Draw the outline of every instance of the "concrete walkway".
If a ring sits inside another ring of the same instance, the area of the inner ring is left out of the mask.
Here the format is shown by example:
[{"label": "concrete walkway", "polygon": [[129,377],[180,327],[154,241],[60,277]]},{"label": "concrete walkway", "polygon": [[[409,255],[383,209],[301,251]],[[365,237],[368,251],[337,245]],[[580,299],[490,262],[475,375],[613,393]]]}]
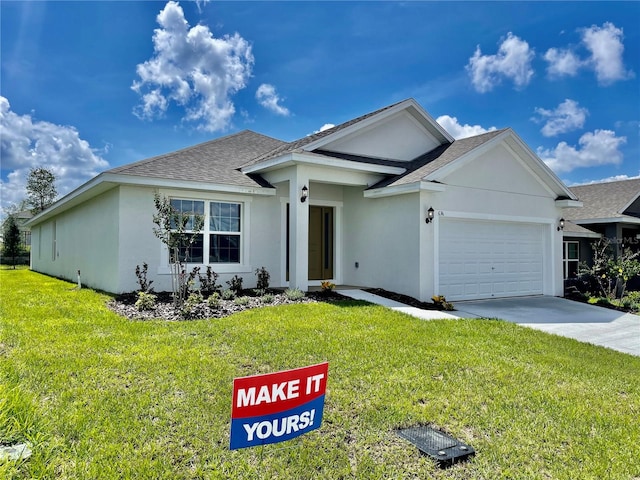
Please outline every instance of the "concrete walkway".
[{"label": "concrete walkway", "polygon": [[575,339],[584,342],[602,346],[633,355],[640,356],[640,316],[560,298],[546,296],[524,297],[459,302],[455,303],[456,311],[451,313],[432,310],[423,310],[356,289],[339,289],[339,293],[345,296],[374,303],[424,319],[497,318],[524,326]]}]

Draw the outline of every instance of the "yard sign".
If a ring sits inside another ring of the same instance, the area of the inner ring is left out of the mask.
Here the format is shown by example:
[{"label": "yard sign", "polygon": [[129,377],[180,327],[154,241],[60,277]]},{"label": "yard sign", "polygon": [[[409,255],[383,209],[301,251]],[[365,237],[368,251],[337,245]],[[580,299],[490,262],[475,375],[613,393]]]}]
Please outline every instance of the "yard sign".
[{"label": "yard sign", "polygon": [[286,441],[318,428],[322,420],[328,369],[328,361],[320,364],[268,374],[236,378],[233,383],[233,396],[230,450]]}]

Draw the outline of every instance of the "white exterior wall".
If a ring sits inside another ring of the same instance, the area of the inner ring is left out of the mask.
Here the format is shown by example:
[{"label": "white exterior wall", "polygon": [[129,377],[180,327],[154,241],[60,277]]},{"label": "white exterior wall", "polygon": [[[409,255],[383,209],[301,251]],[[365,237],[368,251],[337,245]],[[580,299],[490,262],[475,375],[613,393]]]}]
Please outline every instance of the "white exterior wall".
[{"label": "white exterior wall", "polygon": [[[345,192],[344,225],[344,265],[343,272],[344,284],[368,287],[378,287],[418,297],[420,293],[420,259],[423,254],[420,247],[421,231],[424,219],[421,215],[419,204],[419,193],[374,199],[364,198],[362,188],[347,188]],[[355,261],[359,266],[355,268]]]},{"label": "white exterior wall", "polygon": [[[212,269],[219,274],[218,283],[226,288],[226,282],[235,275],[243,276],[243,288],[255,287],[257,279],[254,270],[264,266],[271,275],[271,286],[279,286],[280,271],[279,254],[279,202],[275,196],[252,196],[237,194],[182,190],[160,189],[160,195],[172,198],[217,201],[241,202],[242,206],[242,219],[241,264],[211,265]],[[120,235],[121,253],[119,261],[120,269],[118,293],[133,291],[139,288],[135,274],[136,265],[148,264],[148,280],[154,280],[153,288],[157,291],[172,291],[171,278],[168,263],[168,250],[153,233],[153,216],[156,212],[153,199],[155,189],[150,188],[122,186],[121,190]],[[201,267],[200,273],[204,274],[207,265],[198,264],[187,264],[188,273],[197,265]]]},{"label": "white exterior wall", "polygon": [[120,186],[120,191],[119,232],[120,254],[118,260],[118,286],[114,293],[132,292],[140,288],[134,271],[138,264],[141,268],[145,262],[149,265],[147,276],[149,280],[154,280],[152,287],[156,291],[171,291],[171,281],[166,282],[165,276],[157,276],[160,268],[162,243],[153,233],[153,216],[156,212],[153,199],[154,189],[130,186]]},{"label": "white exterior wall", "polygon": [[31,268],[36,271],[75,282],[77,278],[77,270],[81,270],[81,282],[90,287],[112,292],[117,290],[118,268],[118,243],[119,225],[118,216],[119,198],[118,189],[113,189],[92,199],[34,227],[32,241]]}]

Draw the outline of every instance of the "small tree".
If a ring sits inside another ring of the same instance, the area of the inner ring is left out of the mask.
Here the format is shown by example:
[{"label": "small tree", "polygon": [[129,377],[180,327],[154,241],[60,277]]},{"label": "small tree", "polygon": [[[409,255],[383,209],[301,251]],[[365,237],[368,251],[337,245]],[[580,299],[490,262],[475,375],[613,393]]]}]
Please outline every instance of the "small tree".
[{"label": "small tree", "polygon": [[31,210],[34,215],[42,211],[52,204],[53,204],[57,196],[55,184],[56,177],[53,172],[42,167],[31,168],[27,180],[26,191],[27,189],[27,202]]},{"label": "small tree", "polygon": [[22,249],[20,242],[20,232],[14,216],[10,214],[4,224],[3,234],[4,238],[3,253],[4,256],[12,259],[12,263],[14,270],[16,265],[16,259],[20,254]]},{"label": "small tree", "polygon": [[[184,303],[189,287],[189,278],[185,269],[185,264],[188,263],[190,248],[204,226],[204,216],[193,212],[178,212],[171,204],[169,198],[161,197],[159,193],[154,192],[154,203],[157,212],[153,216],[154,227],[153,232],[169,250],[169,260],[171,271],[174,308],[181,308]],[[192,219],[193,221],[190,230],[188,227]]]},{"label": "small tree", "polygon": [[582,263],[579,270],[580,275],[585,275],[591,278],[598,286],[601,295],[610,300],[623,297],[626,289],[627,281],[640,273],[640,253],[634,253],[626,249],[614,260],[611,242],[608,238],[602,238],[592,244],[593,252],[593,262],[591,266]]}]

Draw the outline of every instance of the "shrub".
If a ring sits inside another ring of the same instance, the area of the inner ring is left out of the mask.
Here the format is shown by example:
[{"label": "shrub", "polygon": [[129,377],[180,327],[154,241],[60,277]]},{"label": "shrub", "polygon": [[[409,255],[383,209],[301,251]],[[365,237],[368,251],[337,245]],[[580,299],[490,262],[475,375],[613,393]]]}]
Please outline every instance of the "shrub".
[{"label": "shrub", "polygon": [[198,316],[203,309],[203,305],[204,299],[201,293],[195,292],[190,294],[184,303],[181,309],[181,314],[183,318],[194,318]]},{"label": "shrub", "polygon": [[255,273],[257,277],[257,284],[256,288],[263,291],[269,288],[270,275],[264,266],[263,266],[258,269],[256,269]]},{"label": "shrub", "polygon": [[214,292],[208,297],[207,302],[208,306],[211,308],[215,308],[219,307],[220,303],[220,295],[218,292]]},{"label": "shrub", "polygon": [[255,288],[257,289],[253,289],[253,292],[254,296],[261,297],[264,295],[265,295],[266,291],[265,289],[261,289]]},{"label": "shrub", "polygon": [[234,291],[230,289],[229,289],[222,291],[222,299],[225,300],[232,300],[234,299],[236,295]]},{"label": "shrub", "polygon": [[625,298],[629,300],[629,301],[633,303],[640,304],[640,291],[629,291],[631,292],[627,292]]},{"label": "shrub", "polygon": [[230,280],[226,282],[229,287],[229,289],[235,293],[236,295],[240,293],[242,290],[243,278],[237,275],[234,275]]},{"label": "shrub", "polygon": [[580,275],[588,277],[598,285],[599,294],[611,300],[624,297],[627,283],[631,278],[640,274],[640,252],[633,252],[626,248],[614,261],[614,258],[611,240],[604,238],[592,243],[593,253],[593,266],[588,266],[584,263],[580,265],[579,271]]},{"label": "shrub", "polygon": [[240,306],[244,306],[248,305],[250,301],[250,297],[248,296],[243,296],[235,298],[234,302],[235,304]]},{"label": "shrub", "polygon": [[266,304],[270,304],[273,303],[274,299],[274,295],[268,293],[261,296],[261,301]]},{"label": "shrub", "polygon": [[334,289],[336,285],[333,283],[329,281],[323,281],[321,284],[321,292],[326,295],[330,295]]},{"label": "shrub", "polygon": [[218,284],[216,282],[219,276],[216,272],[212,270],[211,266],[207,266],[206,272],[204,275],[198,274],[200,285],[200,290],[203,295],[208,297],[215,293],[220,292],[222,287]]},{"label": "shrub", "polygon": [[141,291],[137,293],[138,298],[135,303],[135,307],[140,311],[147,311],[154,310],[156,306],[156,295],[145,291]]},{"label": "shrub", "polygon": [[287,289],[286,289],[284,293],[287,299],[291,300],[292,301],[296,301],[300,300],[305,297],[305,293],[299,289],[295,288],[293,289],[289,288]]},{"label": "shrub", "polygon": [[447,301],[445,297],[441,295],[433,295],[432,299],[434,303],[439,310],[452,311],[454,310],[454,307],[452,303]]},{"label": "shrub", "polygon": [[152,293],[154,288],[150,287],[154,280],[149,281],[147,278],[148,264],[144,261],[141,269],[139,265],[136,265],[135,273],[137,278],[137,281],[140,287],[140,292]]}]

